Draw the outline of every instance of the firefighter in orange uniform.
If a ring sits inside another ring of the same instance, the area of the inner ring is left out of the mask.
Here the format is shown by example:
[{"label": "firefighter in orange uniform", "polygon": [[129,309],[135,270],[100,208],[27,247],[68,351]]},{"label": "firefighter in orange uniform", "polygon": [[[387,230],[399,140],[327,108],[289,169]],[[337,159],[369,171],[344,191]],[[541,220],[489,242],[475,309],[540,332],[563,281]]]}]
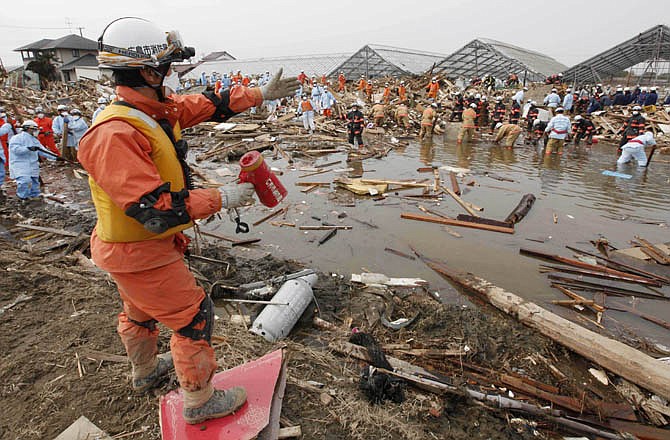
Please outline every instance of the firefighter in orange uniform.
[{"label": "firefighter in orange uniform", "polygon": [[[190,424],[231,414],[246,402],[246,391],[241,386],[219,391],[213,388],[211,381],[217,366],[211,342],[214,320],[213,301],[196,282],[182,259],[188,241],[182,231],[192,226],[194,220],[209,217],[223,208],[231,209],[251,202],[254,187],[247,183],[226,186],[221,189],[192,189],[186,157],[186,145],[181,136],[181,129],[206,121],[219,122],[262,102],[292,95],[299,85],[295,78],[281,79],[281,69],[265,87],[251,89],[241,86],[217,94],[210,91],[197,95],[172,95],[179,83],[176,74],[169,69],[172,62],[184,61],[195,54],[195,50],[184,46],[177,31],[166,33],[150,22],[135,17],[126,17],[114,21],[106,27],[100,39],[99,68],[113,74],[118,99],[99,114],[94,124],[80,141],[78,159],[90,175],[89,182],[98,218],[91,240],[91,255],[97,266],[109,273],[117,285],[124,309],[118,316],[118,331],[132,365],[132,387],[138,391],[145,391],[157,385],[173,366],[182,389],[185,421]],[[158,321],[171,329],[170,353],[157,356]]]},{"label": "firefighter in orange uniform", "polygon": [[339,75],[338,76],[338,92],[346,92],[346,78],[343,71],[340,71]]},{"label": "firefighter in orange uniform", "polygon": [[368,83],[366,80],[364,75],[361,75],[358,85],[358,86],[357,90],[361,92],[365,93],[366,89],[367,89]]},{"label": "firefighter in orange uniform", "polygon": [[436,77],[433,77],[430,84],[427,87],[428,91],[427,98],[430,99],[437,99],[437,94],[440,88],[439,84]]},{"label": "firefighter in orange uniform", "polygon": [[308,78],[303,69],[301,71],[297,78],[300,83],[304,85],[306,82]]},{"label": "firefighter in orange uniform", "polygon": [[385,87],[383,93],[383,100],[385,104],[388,104],[390,100],[390,87],[389,83],[385,83]]},{"label": "firefighter in orange uniform", "polygon": [[373,101],[372,100],[373,90],[373,81],[371,81],[367,83],[365,91],[366,96],[369,102]]},{"label": "firefighter in orange uniform", "polygon": [[35,110],[36,116],[33,121],[37,123],[39,130],[38,139],[40,143],[54,153],[60,156],[60,152],[56,145],[52,129],[52,119],[46,115],[42,107],[37,107]]},{"label": "firefighter in orange uniform", "polygon": [[405,82],[403,81],[401,81],[398,88],[398,95],[401,103],[402,102],[406,102],[407,100]]}]

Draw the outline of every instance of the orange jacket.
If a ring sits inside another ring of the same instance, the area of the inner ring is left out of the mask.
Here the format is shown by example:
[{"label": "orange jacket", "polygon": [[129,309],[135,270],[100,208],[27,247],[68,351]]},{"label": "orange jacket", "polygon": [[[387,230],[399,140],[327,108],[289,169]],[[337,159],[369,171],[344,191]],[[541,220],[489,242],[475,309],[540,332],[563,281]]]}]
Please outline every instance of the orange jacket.
[{"label": "orange jacket", "polygon": [[372,83],[367,83],[365,91],[368,96],[371,96],[373,92],[373,87]]},{"label": "orange jacket", "polygon": [[[123,211],[137,202],[142,196],[154,190],[164,183],[150,157],[152,146],[140,131],[122,121],[111,120],[90,128],[79,144],[78,158],[91,177]],[[99,239],[94,229],[91,239],[91,250],[93,259],[100,268],[109,272],[136,272],[160,267],[182,259],[186,238],[180,233],[161,239],[122,243],[105,242]],[[153,118],[165,118],[173,125],[178,122],[183,129],[210,119],[216,110],[211,101],[202,94],[186,95],[173,95],[163,103],[146,97],[129,87],[119,86],[115,89],[119,100],[127,102]],[[192,219],[206,218],[220,210],[222,205],[220,193],[215,189],[191,189],[185,205]],[[253,106],[260,106],[263,100],[260,89],[248,89],[243,86],[230,91],[229,110],[239,113]],[[154,207],[163,210],[171,207],[171,195],[163,192]]]},{"label": "orange jacket", "polygon": [[299,105],[300,107],[300,111],[303,113],[308,111],[312,111],[314,110],[312,105],[310,101],[308,100],[304,100],[306,101],[301,101]]},{"label": "orange jacket", "polygon": [[216,79],[218,80],[215,83],[215,93],[219,93],[220,90],[222,85],[221,80]]},{"label": "orange jacket", "polygon": [[327,85],[328,82],[327,79],[326,75],[322,75],[321,80],[321,84],[323,85]]},{"label": "orange jacket", "polygon": [[338,77],[338,82],[340,86],[344,86],[346,83],[346,79],[344,75],[342,74],[341,73]]},{"label": "orange jacket", "polygon": [[436,98],[438,92],[440,88],[439,83],[435,82],[431,82],[429,85],[428,98]]},{"label": "orange jacket", "polygon": [[422,126],[432,126],[435,116],[435,112],[433,108],[432,107],[428,107],[423,111],[421,123]]},{"label": "orange jacket", "polygon": [[248,76],[245,76],[242,80],[242,85],[246,87],[248,86],[251,80],[250,79]]},{"label": "orange jacket", "polygon": [[242,78],[243,78],[241,74],[236,74],[231,77],[232,81],[232,84],[236,84],[237,82],[242,80]]},{"label": "orange jacket", "polygon": [[368,85],[367,81],[363,78],[359,80],[358,90],[363,91],[365,91]]},{"label": "orange jacket", "polygon": [[465,128],[476,128],[475,121],[477,115],[474,109],[470,107],[467,108],[467,109],[463,111],[462,115],[463,121],[462,127]]},{"label": "orange jacket", "polygon": [[383,92],[383,96],[384,98],[388,98],[390,95],[390,89],[389,87],[385,87],[384,91]]},{"label": "orange jacket", "polygon": [[299,82],[304,84],[307,78],[307,75],[303,72],[301,72],[298,76],[297,78]]},{"label": "orange jacket", "polygon": [[43,118],[34,117],[34,122],[36,122],[40,129],[38,137],[39,142],[44,146],[48,148],[53,152],[57,152],[57,150],[54,151],[55,145],[55,141],[52,129],[52,119],[46,116]]},{"label": "orange jacket", "polygon": [[398,94],[401,101],[405,101],[407,98],[406,94],[406,90],[405,86],[399,86],[398,89]]}]

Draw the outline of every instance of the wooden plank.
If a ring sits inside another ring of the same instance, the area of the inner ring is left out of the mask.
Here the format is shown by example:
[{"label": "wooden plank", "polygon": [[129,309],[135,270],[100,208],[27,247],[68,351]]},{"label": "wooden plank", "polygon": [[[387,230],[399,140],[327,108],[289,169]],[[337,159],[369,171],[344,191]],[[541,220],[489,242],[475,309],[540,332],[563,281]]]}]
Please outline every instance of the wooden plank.
[{"label": "wooden plank", "polygon": [[521,248],[519,252],[523,255],[556,261],[567,265],[618,276],[641,281],[651,281],[647,278],[609,268],[604,266],[588,264],[581,261],[572,259],[535,250]]},{"label": "wooden plank", "polygon": [[439,187],[445,192],[451,196],[456,202],[468,212],[471,216],[475,217],[479,217],[475,211],[469,206],[457,195],[450,189],[443,186]]},{"label": "wooden plank", "polygon": [[351,230],[353,227],[349,225],[317,225],[313,226],[309,225],[301,225],[303,226],[299,226],[299,230]]},{"label": "wooden plank", "polygon": [[206,236],[219,239],[230,242],[234,246],[240,246],[247,245],[255,243],[262,241],[260,238],[249,239],[243,240],[239,240],[229,237],[200,230],[200,234]]},{"label": "wooden plank", "polygon": [[83,237],[88,236],[88,234],[77,233],[61,229],[31,225],[21,224],[16,224],[16,226],[20,228],[51,233],[64,236],[73,237],[78,237],[82,236]]},{"label": "wooden plank", "polygon": [[608,338],[580,326],[542,308],[541,307],[474,275],[455,271],[441,264],[428,261],[427,263],[432,269],[466,289],[475,293],[499,309],[516,318],[525,325],[536,329],[546,336],[612,372],[666,399],[670,399],[670,367],[638,350],[620,342]]},{"label": "wooden plank", "polygon": [[413,260],[417,259],[413,256],[391,248],[387,247],[383,250],[389,253],[391,253],[398,256],[412,260]]},{"label": "wooden plank", "polygon": [[298,186],[311,186],[315,185],[322,186],[330,186],[331,183],[329,182],[295,182],[295,185]]},{"label": "wooden plank", "polygon": [[301,427],[302,426],[298,425],[296,426],[281,428],[279,431],[278,439],[286,439],[290,438],[301,437],[302,435]]},{"label": "wooden plank", "polygon": [[488,225],[474,223],[461,221],[454,219],[439,217],[434,217],[426,216],[410,213],[401,213],[401,218],[406,219],[413,220],[436,223],[446,225],[459,226],[490,231],[503,233],[514,234],[514,230],[513,228]]},{"label": "wooden plank", "polygon": [[624,263],[618,262],[594,253],[586,251],[567,245],[566,244],[566,248],[578,253],[595,257],[606,262],[609,265],[613,265],[617,267],[625,269],[639,276],[655,279],[661,282],[666,284],[670,284],[670,278],[655,274],[633,266]]},{"label": "wooden plank", "polygon": [[458,182],[456,174],[452,171],[451,170],[449,175],[453,191],[453,192],[459,196],[461,195],[461,191]]},{"label": "wooden plank", "polygon": [[393,185],[410,187],[423,188],[431,188],[433,185],[422,183],[418,183],[415,181],[409,181],[411,182],[405,181],[388,180],[380,179],[361,179],[361,183],[365,184],[376,185],[380,185],[384,184],[389,185]]},{"label": "wooden plank", "polygon": [[457,215],[457,220],[490,225],[504,227],[508,228],[513,227],[510,223],[507,223],[502,221],[480,217],[475,217],[468,215],[462,214]]},{"label": "wooden plank", "polygon": [[670,322],[665,321],[661,319],[645,313],[639,311],[635,309],[619,303],[615,303],[614,307],[610,305],[606,309],[631,313],[648,321],[670,330]]},{"label": "wooden plank", "polygon": [[643,253],[645,249],[651,253],[644,252],[648,255],[658,263],[661,264],[666,265],[670,264],[670,255],[665,254],[662,250],[654,245],[648,241],[638,236],[635,236],[636,240],[640,242],[644,246]]},{"label": "wooden plank", "polygon": [[253,223],[253,226],[257,226],[265,222],[266,221],[271,219],[279,215],[288,211],[287,207],[278,210],[269,214]]},{"label": "wooden plank", "polygon": [[602,272],[584,269],[572,267],[545,265],[538,266],[544,271],[552,271],[575,274],[611,280],[614,281],[618,281],[643,284],[658,287],[662,287],[661,283],[655,280],[640,280],[640,279],[608,274]]}]

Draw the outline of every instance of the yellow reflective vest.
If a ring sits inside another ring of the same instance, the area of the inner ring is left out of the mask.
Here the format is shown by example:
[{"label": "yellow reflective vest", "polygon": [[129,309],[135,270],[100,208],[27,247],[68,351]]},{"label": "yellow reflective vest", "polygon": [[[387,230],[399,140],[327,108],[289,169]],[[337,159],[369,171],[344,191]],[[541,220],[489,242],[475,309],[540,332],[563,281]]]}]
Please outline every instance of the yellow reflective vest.
[{"label": "yellow reflective vest", "polygon": [[[92,128],[112,120],[118,120],[123,121],[131,125],[145,136],[152,147],[151,158],[157,169],[163,182],[170,182],[170,192],[177,192],[185,188],[184,175],[174,147],[171,141],[157,121],[139,110],[122,105],[112,105],[106,107],[97,117]],[[194,226],[192,222],[186,224],[175,226],[160,234],[156,234],[149,231],[137,220],[127,215],[121,207],[117,206],[93,178],[89,176],[89,183],[98,218],[96,229],[97,234],[100,239],[107,242],[132,242],[166,238],[178,232]],[[181,132],[178,122],[174,128],[175,141],[181,139]],[[123,166],[123,164],[110,164],[110,166]]]}]

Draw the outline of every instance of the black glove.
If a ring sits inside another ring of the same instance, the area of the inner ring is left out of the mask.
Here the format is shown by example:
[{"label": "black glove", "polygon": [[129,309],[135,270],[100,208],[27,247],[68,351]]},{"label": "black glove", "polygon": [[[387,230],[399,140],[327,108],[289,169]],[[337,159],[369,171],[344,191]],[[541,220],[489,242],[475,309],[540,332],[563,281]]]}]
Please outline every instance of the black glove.
[{"label": "black glove", "polygon": [[32,152],[37,151],[39,150],[39,147],[35,146],[31,146],[27,148],[29,149],[27,150],[34,151]]}]

